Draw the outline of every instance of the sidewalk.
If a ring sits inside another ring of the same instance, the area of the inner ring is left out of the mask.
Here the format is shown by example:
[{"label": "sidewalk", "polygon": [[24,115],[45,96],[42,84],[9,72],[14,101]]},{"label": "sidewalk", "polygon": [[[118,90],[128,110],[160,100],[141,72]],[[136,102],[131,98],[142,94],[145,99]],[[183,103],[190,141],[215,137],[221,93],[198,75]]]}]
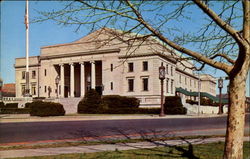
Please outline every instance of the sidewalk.
[{"label": "sidewalk", "polygon": [[[61,154],[82,153],[90,153],[106,151],[124,150],[128,150],[146,148],[150,148],[166,146],[171,146],[185,144],[193,144],[191,145],[198,144],[202,144],[216,142],[222,141],[222,143],[225,139],[221,137],[222,138],[217,138],[197,139],[177,140],[158,141],[152,142],[145,142],[129,143],[109,144],[94,145],[84,146],[64,147],[52,148],[29,149],[15,150],[8,150],[0,151],[0,159],[6,158],[25,157],[36,156],[40,156],[57,155]],[[245,142],[246,141],[250,141],[250,137],[244,137]]]},{"label": "sidewalk", "polygon": [[89,115],[82,115],[76,114],[61,116],[41,117],[31,116],[28,114],[0,114],[0,123],[22,122],[40,122],[59,121],[72,121],[91,120],[118,120],[137,119],[162,119],[181,118],[203,118],[218,117],[227,116],[227,114],[220,115],[214,114],[203,114],[199,116],[195,114],[196,115],[167,115],[163,117],[159,117],[158,115],[129,115],[124,115],[110,114],[112,115],[107,114]]}]

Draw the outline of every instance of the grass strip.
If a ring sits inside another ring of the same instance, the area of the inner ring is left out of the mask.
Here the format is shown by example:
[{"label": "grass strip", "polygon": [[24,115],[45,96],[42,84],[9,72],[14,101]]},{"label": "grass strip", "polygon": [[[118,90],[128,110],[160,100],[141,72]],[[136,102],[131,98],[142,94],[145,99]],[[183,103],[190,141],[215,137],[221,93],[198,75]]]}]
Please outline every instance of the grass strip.
[{"label": "grass strip", "polygon": [[[93,153],[87,153],[77,154],[78,153],[71,154],[67,154],[51,156],[31,157],[25,157],[25,159],[66,159],[64,158],[71,159],[125,159],[174,159],[210,159],[221,159],[223,155],[224,142],[219,142],[215,143],[203,144],[196,145],[192,145],[184,146],[186,145],[178,146],[179,145],[173,146],[168,146],[152,148],[144,149],[140,149],[121,151],[118,150],[114,151],[108,151]],[[248,159],[250,156],[250,142],[244,142],[244,159]],[[17,159],[24,159],[22,158],[14,158]]]},{"label": "grass strip", "polygon": [[87,140],[79,141],[62,142],[48,143],[31,144],[23,145],[5,146],[0,146],[0,150],[11,150],[26,149],[30,149],[49,148],[62,147],[81,146],[91,145],[108,144],[129,143],[141,142],[146,141],[158,141],[173,140],[192,139],[203,139],[221,137],[225,137],[225,135],[212,135],[206,136],[190,136],[180,137],[182,136],[170,137],[152,138],[152,137],[136,139],[110,139],[95,141],[85,141]]}]

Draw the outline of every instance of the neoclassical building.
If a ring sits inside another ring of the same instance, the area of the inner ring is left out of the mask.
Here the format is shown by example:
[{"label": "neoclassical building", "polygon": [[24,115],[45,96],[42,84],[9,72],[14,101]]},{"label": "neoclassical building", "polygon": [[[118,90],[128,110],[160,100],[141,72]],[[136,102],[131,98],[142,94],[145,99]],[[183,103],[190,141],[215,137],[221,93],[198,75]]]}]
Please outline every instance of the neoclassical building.
[{"label": "neoclassical building", "polygon": [[[151,38],[143,39],[138,38],[130,41],[134,34],[123,35],[121,31],[107,28],[102,28],[74,42],[41,47],[41,51],[40,56],[34,56],[29,58],[30,80],[30,92],[33,97],[51,97],[68,98],[83,97],[87,90],[91,89],[96,89],[100,94],[107,95],[111,95],[116,94],[126,96],[133,96],[139,98],[141,102],[141,106],[159,106],[160,102],[160,89],[159,70],[159,66],[163,63],[166,69],[166,78],[164,81],[164,96],[175,96],[175,88],[180,87],[189,91],[198,91],[198,76],[193,73],[193,71],[183,66],[194,66],[190,61],[183,61],[181,65],[175,58],[180,55],[168,47],[163,45],[157,40]],[[16,81],[16,96],[21,98],[24,94],[25,86],[25,57],[16,59],[15,63]],[[201,78],[201,91],[211,90],[210,94],[215,95],[215,77],[204,75],[204,78]],[[203,87],[203,81],[207,81],[212,83]],[[55,82],[56,77],[60,79],[58,85]]]}]

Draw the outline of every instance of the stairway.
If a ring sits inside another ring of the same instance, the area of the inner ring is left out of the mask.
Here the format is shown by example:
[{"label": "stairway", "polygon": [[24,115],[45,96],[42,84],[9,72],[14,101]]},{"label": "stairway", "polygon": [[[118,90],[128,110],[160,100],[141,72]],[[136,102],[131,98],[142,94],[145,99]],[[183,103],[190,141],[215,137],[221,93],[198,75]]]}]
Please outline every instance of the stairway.
[{"label": "stairway", "polygon": [[58,102],[62,104],[66,112],[66,114],[72,114],[77,113],[77,106],[80,101],[82,98],[78,97],[80,98],[60,98],[59,97]]}]

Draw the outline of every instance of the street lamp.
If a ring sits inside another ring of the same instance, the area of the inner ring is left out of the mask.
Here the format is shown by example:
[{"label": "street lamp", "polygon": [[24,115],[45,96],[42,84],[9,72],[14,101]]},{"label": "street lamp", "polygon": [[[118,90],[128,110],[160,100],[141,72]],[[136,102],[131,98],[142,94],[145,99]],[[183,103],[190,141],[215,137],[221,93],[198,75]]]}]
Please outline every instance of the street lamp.
[{"label": "street lamp", "polygon": [[222,114],[223,113],[222,100],[222,91],[221,93],[223,86],[223,79],[220,77],[218,80],[219,95],[219,109],[218,114]]},{"label": "street lamp", "polygon": [[58,86],[60,79],[60,77],[58,75],[55,79],[56,89],[57,97],[58,99]]},{"label": "street lamp", "polygon": [[159,116],[161,117],[166,115],[164,113],[163,100],[163,82],[165,78],[165,67],[163,66],[163,62],[162,62],[160,67],[159,68],[159,78],[161,82],[161,111]]}]

